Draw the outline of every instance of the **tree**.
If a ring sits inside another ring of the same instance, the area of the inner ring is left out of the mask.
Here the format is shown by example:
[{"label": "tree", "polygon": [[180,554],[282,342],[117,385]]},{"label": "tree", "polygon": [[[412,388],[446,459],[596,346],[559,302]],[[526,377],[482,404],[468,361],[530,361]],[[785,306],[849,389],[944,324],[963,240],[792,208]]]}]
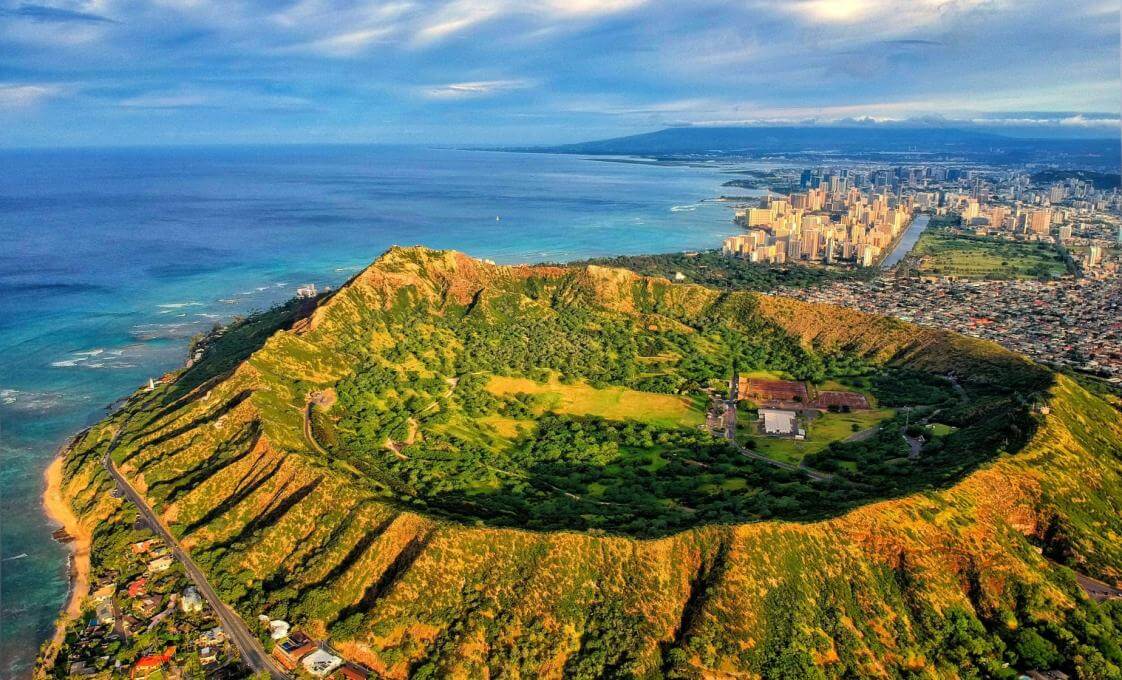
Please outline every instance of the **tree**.
[{"label": "tree", "polygon": [[1023,628],[1017,632],[1013,644],[1013,650],[1023,666],[1027,669],[1053,669],[1063,661],[1063,656],[1054,644],[1030,628]]}]

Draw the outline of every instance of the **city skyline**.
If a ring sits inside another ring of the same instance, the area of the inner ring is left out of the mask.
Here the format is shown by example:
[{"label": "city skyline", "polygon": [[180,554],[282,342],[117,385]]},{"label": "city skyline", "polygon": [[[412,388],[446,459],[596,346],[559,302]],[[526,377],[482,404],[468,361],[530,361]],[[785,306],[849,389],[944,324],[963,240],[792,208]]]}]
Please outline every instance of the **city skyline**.
[{"label": "city skyline", "polygon": [[532,9],[515,2],[244,2],[125,2],[114,0],[20,2],[0,2],[0,130],[0,146],[104,146],[142,144],[373,142],[459,144],[545,144],[614,136],[678,125],[946,125],[1020,136],[1116,137],[1119,133],[1119,9],[1116,3],[1088,0],[1071,3],[1059,13],[1044,1],[925,0],[904,5],[878,0],[671,4],[638,0],[545,2]]}]

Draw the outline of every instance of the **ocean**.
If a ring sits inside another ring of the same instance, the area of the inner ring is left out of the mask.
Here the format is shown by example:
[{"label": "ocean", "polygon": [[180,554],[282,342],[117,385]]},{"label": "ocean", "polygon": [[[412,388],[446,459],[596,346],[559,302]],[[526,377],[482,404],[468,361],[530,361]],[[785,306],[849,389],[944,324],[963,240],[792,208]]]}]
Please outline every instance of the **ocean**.
[{"label": "ocean", "polygon": [[53,527],[40,509],[44,470],[65,438],[103,416],[112,402],[183,362],[189,338],[220,321],[288,299],[299,285],[337,286],[393,244],[453,248],[502,263],[557,261],[604,255],[665,252],[718,247],[723,237],[736,233],[728,204],[713,200],[723,193],[754,193],[721,187],[727,167],[716,165],[673,166],[596,160],[573,156],[391,147],[276,147],[41,151],[0,151],[0,472],[0,678],[28,677],[39,645],[48,638],[67,591],[66,549],[49,538]]}]

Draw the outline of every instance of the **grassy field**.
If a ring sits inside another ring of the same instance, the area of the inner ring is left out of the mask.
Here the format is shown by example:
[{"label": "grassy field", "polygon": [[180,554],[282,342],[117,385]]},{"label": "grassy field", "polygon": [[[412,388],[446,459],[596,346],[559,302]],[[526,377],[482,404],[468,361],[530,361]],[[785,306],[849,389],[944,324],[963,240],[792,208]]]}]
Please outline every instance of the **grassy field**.
[{"label": "grassy field", "polygon": [[1068,271],[1061,255],[1049,244],[1024,243],[961,235],[942,230],[928,230],[921,237],[912,253],[921,258],[918,272],[922,275],[950,276],[969,279],[1020,279],[1063,276]]},{"label": "grassy field", "polygon": [[859,432],[870,429],[879,423],[892,417],[894,409],[876,409],[846,413],[825,413],[814,419],[809,426],[806,440],[798,440],[753,434],[758,430],[755,421],[743,420],[739,425],[738,438],[741,443],[747,445],[749,441],[755,442],[755,451],[777,460],[795,463],[799,463],[805,455],[820,451],[833,442],[843,440]]},{"label": "grassy field", "polygon": [[936,436],[946,436],[958,430],[958,428],[953,426],[941,423],[934,423],[928,426]]},{"label": "grassy field", "polygon": [[619,387],[609,387],[598,389],[583,383],[565,385],[555,379],[547,383],[541,383],[525,378],[493,376],[487,386],[487,390],[497,395],[510,395],[518,393],[547,395],[547,410],[570,415],[591,415],[613,420],[631,420],[667,427],[697,427],[704,422],[704,407],[700,402],[679,396],[637,391]]}]

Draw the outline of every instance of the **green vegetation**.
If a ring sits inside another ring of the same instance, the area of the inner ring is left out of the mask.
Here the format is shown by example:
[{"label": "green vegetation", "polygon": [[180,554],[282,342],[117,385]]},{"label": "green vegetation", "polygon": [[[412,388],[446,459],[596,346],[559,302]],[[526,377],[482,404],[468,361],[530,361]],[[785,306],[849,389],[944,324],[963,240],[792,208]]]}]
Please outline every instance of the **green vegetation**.
[{"label": "green vegetation", "polygon": [[1037,278],[1056,278],[1069,272],[1064,256],[1052,244],[1043,242],[1033,243],[1000,240],[995,238],[974,236],[937,228],[928,228],[921,236],[911,255],[920,259],[917,272],[921,275],[993,280]]},{"label": "green vegetation", "polygon": [[617,387],[594,388],[585,384],[565,384],[556,379],[546,383],[539,383],[526,378],[493,376],[487,384],[487,390],[498,396],[516,396],[520,402],[533,404],[529,409],[536,413],[551,411],[561,414],[581,416],[597,416],[612,420],[630,420],[662,427],[699,427],[704,421],[704,399],[640,391]]},{"label": "green vegetation", "polygon": [[826,412],[805,422],[806,438],[802,440],[759,434],[757,421],[751,419],[738,421],[738,440],[753,451],[784,462],[801,463],[806,455],[821,451],[831,444],[852,438],[859,439],[874,433],[879,425],[894,415],[892,408],[846,412]]},{"label": "green vegetation", "polygon": [[[261,339],[246,359],[185,393],[173,383],[136,396],[67,452],[67,496],[82,517],[111,522],[100,509],[113,502],[97,461],[118,431],[121,473],[138,480],[228,603],[249,621],[263,612],[354,650],[383,677],[575,677],[1005,678],[1047,664],[1082,680],[1121,677],[1122,607],[1083,596],[1070,568],[1113,583],[1121,582],[1122,414],[1098,396],[992,344],[842,309],[643,279],[613,269],[497,268],[454,254],[396,248],[321,305],[309,323]],[[871,394],[886,417],[868,437],[848,442],[846,413],[823,415],[825,447],[803,456],[803,464],[830,474],[823,481],[749,457],[695,426],[703,393],[726,379],[735,368]],[[903,432],[925,438],[913,453]]]},{"label": "green vegetation", "polygon": [[[312,430],[335,464],[357,471],[386,503],[462,521],[548,530],[567,529],[654,536],[705,523],[733,523],[777,517],[804,520],[834,515],[872,500],[949,482],[1000,451],[1013,449],[1031,426],[1013,392],[999,385],[986,385],[988,420],[931,443],[947,448],[946,459],[935,454],[918,461],[909,458],[894,408],[946,402],[944,420],[962,405],[947,379],[921,372],[879,365],[854,352],[814,350],[760,313],[751,294],[735,293],[693,310],[674,298],[675,291],[699,290],[624,278],[627,312],[594,300],[587,282],[571,275],[505,281],[475,294],[467,305],[403,297],[385,312],[370,313],[361,324],[369,335],[394,342],[374,353],[362,335],[345,339],[344,354],[363,357],[333,386],[339,399],[330,410],[313,409]],[[734,366],[745,375],[780,375],[861,389],[885,406],[878,411],[822,413],[813,419],[806,442],[742,434],[741,443],[784,462],[812,461],[812,466],[839,473],[816,484],[801,473],[772,468],[701,430],[709,385],[722,385]],[[959,460],[950,459],[954,441],[971,450]]]},{"label": "green vegetation", "polygon": [[686,281],[721,289],[767,291],[785,288],[803,288],[838,280],[857,279],[868,279],[875,275],[875,271],[863,269],[835,269],[797,265],[786,266],[752,263],[740,258],[729,257],[718,251],[703,251],[696,253],[675,253],[651,255],[622,256],[594,259],[571,264],[577,266],[592,264],[602,266],[628,269],[644,276],[656,276],[672,280],[679,271],[686,277]]}]

